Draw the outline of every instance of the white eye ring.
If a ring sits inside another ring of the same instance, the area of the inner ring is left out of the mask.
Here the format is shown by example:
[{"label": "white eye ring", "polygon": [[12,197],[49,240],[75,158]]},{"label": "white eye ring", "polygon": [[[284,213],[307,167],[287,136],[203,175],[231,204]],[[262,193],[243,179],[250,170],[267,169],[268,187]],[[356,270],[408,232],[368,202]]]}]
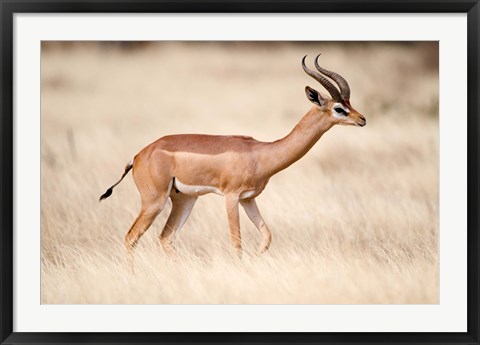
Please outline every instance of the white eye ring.
[{"label": "white eye ring", "polygon": [[336,114],[340,116],[348,116],[349,112],[349,111],[339,104],[338,103],[334,105],[333,109],[335,113]]}]

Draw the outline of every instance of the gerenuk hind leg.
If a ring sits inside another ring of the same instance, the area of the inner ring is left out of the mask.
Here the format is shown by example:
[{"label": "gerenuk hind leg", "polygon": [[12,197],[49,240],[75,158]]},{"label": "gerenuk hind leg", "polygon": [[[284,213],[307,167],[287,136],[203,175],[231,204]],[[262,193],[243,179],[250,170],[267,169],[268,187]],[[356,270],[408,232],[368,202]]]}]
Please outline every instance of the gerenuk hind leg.
[{"label": "gerenuk hind leg", "polygon": [[176,254],[174,246],[174,242],[176,235],[182,227],[188,218],[197,200],[197,196],[191,196],[172,190],[171,192],[172,208],[171,212],[160,236],[160,242],[166,254],[170,256],[175,256]]},{"label": "gerenuk hind leg", "polygon": [[[142,207],[140,213],[128,232],[125,237],[125,244],[127,251],[130,269],[133,273],[133,255],[134,249],[140,238],[148,229],[158,215],[163,209],[169,196],[171,188],[172,188],[173,180],[169,181],[165,179],[163,186],[150,184],[150,182],[142,181],[136,185],[138,186],[142,197]],[[144,188],[149,188],[149,192],[144,192]]]}]

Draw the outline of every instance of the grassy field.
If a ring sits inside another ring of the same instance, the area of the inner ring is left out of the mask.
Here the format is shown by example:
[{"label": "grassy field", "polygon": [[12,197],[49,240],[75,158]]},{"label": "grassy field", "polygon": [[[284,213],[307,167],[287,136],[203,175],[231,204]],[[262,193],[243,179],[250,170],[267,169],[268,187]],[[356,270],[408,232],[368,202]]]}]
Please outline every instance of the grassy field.
[{"label": "grassy field", "polygon": [[[439,303],[438,216],[438,60],[436,44],[380,43],[346,43],[333,43],[166,43],[144,44],[137,47],[88,43],[63,44],[45,43],[42,47],[42,67],[41,300],[44,304],[122,303],[173,304],[291,304],[373,304]],[[127,162],[144,146],[164,135],[178,133],[243,134],[266,142],[286,136],[311,106],[303,91],[306,84],[324,92],[322,87],[303,72],[299,61],[307,53],[312,58],[322,51],[321,64],[344,75],[352,88],[351,102],[367,119],[367,127],[333,127],[301,160],[272,178],[265,190],[257,199],[258,206],[273,235],[270,251],[259,257],[254,255],[261,236],[241,210],[244,256],[241,262],[235,260],[230,244],[228,226],[223,197],[211,194],[200,198],[176,241],[181,259],[172,262],[164,253],[157,239],[171,208],[169,203],[140,242],[136,250],[134,276],[127,269],[123,239],[139,211],[140,198],[130,173],[108,199],[99,204],[98,197],[120,177]]]}]

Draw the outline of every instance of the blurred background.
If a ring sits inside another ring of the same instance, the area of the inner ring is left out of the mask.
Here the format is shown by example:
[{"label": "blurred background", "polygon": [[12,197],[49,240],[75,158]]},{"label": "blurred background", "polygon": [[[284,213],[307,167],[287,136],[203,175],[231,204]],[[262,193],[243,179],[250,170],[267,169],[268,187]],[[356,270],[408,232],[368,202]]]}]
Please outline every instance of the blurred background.
[{"label": "blurred background", "polygon": [[[438,303],[438,42],[47,42],[42,43],[41,78],[41,145],[42,303]],[[262,141],[273,141],[287,135],[311,106],[304,93],[306,85],[328,94],[317,82],[305,74],[301,66],[301,58],[308,54],[307,63],[313,69],[313,59],[320,52],[321,66],[341,74],[351,85],[351,105],[367,118],[366,128],[334,127],[300,161],[272,178],[265,191],[257,199],[261,211],[273,234],[272,248],[261,259],[252,256],[261,238],[246,216],[241,217],[243,245],[247,254],[241,266],[232,261],[223,198],[213,195],[201,197],[177,240],[182,261],[172,263],[165,256],[157,240],[169,211],[169,204],[139,243],[136,254],[136,274],[132,277],[125,268],[123,239],[139,210],[140,198],[130,175],[114,190],[113,196],[99,204],[98,197],[121,176],[125,164],[143,147],[164,135],[180,133],[235,134],[248,135]],[[222,291],[213,288],[222,283]],[[145,286],[156,287],[145,292]]]}]

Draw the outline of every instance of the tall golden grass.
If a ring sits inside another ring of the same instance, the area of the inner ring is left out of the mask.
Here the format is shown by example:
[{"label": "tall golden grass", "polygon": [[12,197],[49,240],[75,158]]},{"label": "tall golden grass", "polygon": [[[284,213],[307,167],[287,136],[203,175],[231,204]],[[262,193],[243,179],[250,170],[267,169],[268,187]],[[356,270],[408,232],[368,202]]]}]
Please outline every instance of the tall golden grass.
[{"label": "tall golden grass", "polygon": [[[42,47],[42,78],[41,275],[41,301],[45,304],[109,303],[188,304],[213,303],[241,304],[294,303],[316,304],[439,303],[438,219],[438,48],[437,44],[389,43],[176,43],[158,42],[131,48],[107,44],[77,43],[67,46],[44,43]],[[322,51],[321,64],[344,75],[351,85],[353,106],[367,117],[367,127],[334,127],[298,162],[272,178],[256,201],[274,237],[270,250],[259,258],[253,254],[260,240],[260,235],[245,215],[241,216],[244,256],[241,262],[235,260],[230,246],[228,226],[223,198],[214,194],[201,197],[177,239],[180,260],[172,261],[164,253],[157,239],[171,207],[169,203],[140,242],[135,252],[135,275],[129,274],[123,240],[139,209],[140,197],[129,174],[110,198],[99,204],[98,197],[121,176],[124,166],[141,148],[163,135],[179,133],[242,134],[264,141],[277,139],[287,134],[310,107],[304,93],[305,84],[322,91],[321,87],[304,73],[299,64],[303,55],[313,56]]]}]

